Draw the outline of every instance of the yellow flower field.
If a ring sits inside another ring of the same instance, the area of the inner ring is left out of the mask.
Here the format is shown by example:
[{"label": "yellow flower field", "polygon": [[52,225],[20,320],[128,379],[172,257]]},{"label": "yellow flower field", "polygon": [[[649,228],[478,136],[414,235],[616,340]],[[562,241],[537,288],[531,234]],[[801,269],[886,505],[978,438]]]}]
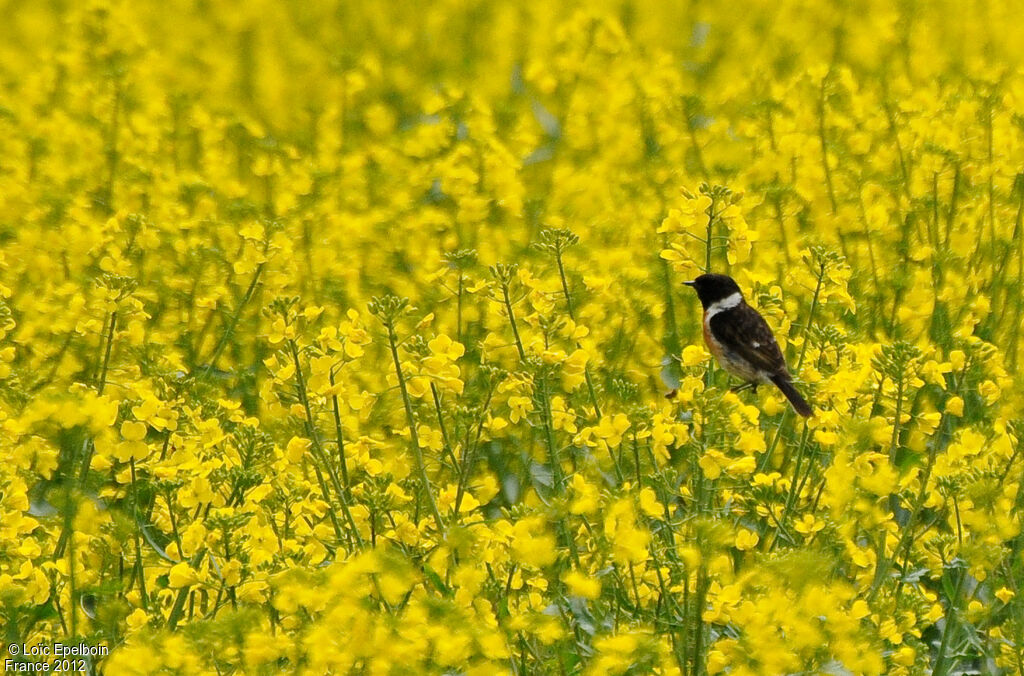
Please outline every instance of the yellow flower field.
[{"label": "yellow flower field", "polygon": [[[0,2],[0,625],[5,672],[47,667],[97,674],[768,674],[1024,674],[1024,377],[1024,28],[1015,2],[766,1],[661,3],[648,0],[329,2],[323,0],[6,2]],[[771,325],[815,417],[798,418],[775,387],[739,391],[702,345],[700,303],[682,282],[708,270],[731,274]],[[82,647],[61,664],[56,645]]]}]

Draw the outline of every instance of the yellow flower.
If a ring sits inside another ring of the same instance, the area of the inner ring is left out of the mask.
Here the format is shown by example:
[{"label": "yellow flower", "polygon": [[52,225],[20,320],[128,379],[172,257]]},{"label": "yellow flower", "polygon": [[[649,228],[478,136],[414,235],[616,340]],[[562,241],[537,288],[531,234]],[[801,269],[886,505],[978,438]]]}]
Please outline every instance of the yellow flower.
[{"label": "yellow flower", "polygon": [[562,430],[568,433],[574,434],[578,431],[575,422],[575,412],[567,407],[564,398],[560,396],[556,396],[551,399],[550,404],[552,419],[552,426],[557,430]]},{"label": "yellow flower", "polygon": [[571,486],[573,498],[570,507],[570,512],[577,515],[593,513],[599,508],[600,504],[599,497],[599,493],[596,487],[588,483],[581,474],[574,474],[571,480]]},{"label": "yellow flower", "polygon": [[133,421],[125,421],[121,426],[120,430],[123,438],[127,441],[140,441],[145,438],[148,429],[144,423]]},{"label": "yellow flower", "polygon": [[528,412],[534,410],[533,402],[529,397],[521,396],[511,396],[508,400],[508,406],[510,410],[509,420],[513,423],[517,423],[521,420],[525,418]]},{"label": "yellow flower", "polygon": [[706,478],[714,480],[720,476],[723,467],[727,462],[724,454],[719,451],[710,448],[699,460],[699,464]]},{"label": "yellow flower", "polygon": [[635,517],[631,501],[620,499],[609,506],[605,512],[604,523],[604,530],[605,534],[613,544],[613,555],[617,562],[624,564],[644,562],[647,558],[650,535],[636,524]]},{"label": "yellow flower", "polygon": [[292,463],[299,463],[303,458],[309,445],[309,441],[298,437],[292,437],[288,443],[285,451],[285,455],[288,461]]},{"label": "yellow flower", "polygon": [[135,631],[145,626],[149,620],[149,616],[142,608],[138,608],[129,614],[126,620],[128,626],[131,631]]},{"label": "yellow flower", "polygon": [[171,588],[181,588],[196,583],[199,579],[194,570],[185,562],[181,562],[172,566],[169,572],[169,579],[168,583]]},{"label": "yellow flower", "polygon": [[728,658],[719,650],[712,649],[708,652],[707,659],[707,670],[709,674],[717,674],[722,672],[729,664]]},{"label": "yellow flower", "polygon": [[700,365],[706,363],[710,355],[702,346],[694,345],[687,345],[682,352],[682,364],[688,367]]},{"label": "yellow flower", "polygon": [[664,517],[664,510],[661,504],[658,500],[655,491],[648,487],[644,487],[639,494],[639,505],[642,512],[647,516],[653,518],[660,518]]},{"label": "yellow flower", "polygon": [[825,525],[824,521],[811,514],[804,514],[799,520],[794,523],[794,529],[798,532],[805,535],[811,535],[823,529]]},{"label": "yellow flower", "polygon": [[738,530],[735,541],[735,547],[741,551],[746,551],[755,547],[758,543],[760,538],[757,533],[746,528],[742,528]]},{"label": "yellow flower", "polygon": [[858,620],[866,617],[871,613],[870,608],[864,599],[858,599],[853,604],[850,610],[851,617]]},{"label": "yellow flower", "polygon": [[428,347],[434,355],[448,359],[450,361],[454,361],[462,357],[465,352],[464,346],[460,343],[453,341],[447,336],[442,334],[437,336],[428,343]]},{"label": "yellow flower", "polygon": [[576,570],[566,572],[562,577],[562,580],[574,595],[589,599],[596,599],[600,596],[601,590],[601,585],[600,581],[593,577],[585,575]]},{"label": "yellow flower", "polygon": [[595,432],[596,436],[605,441],[610,447],[615,447],[622,443],[623,434],[628,430],[631,424],[626,416],[620,413],[613,416],[603,416],[600,420]]},{"label": "yellow flower", "polygon": [[144,441],[124,441],[119,443],[114,447],[113,456],[120,462],[128,462],[133,459],[136,460],[143,460],[150,454],[150,448]]},{"label": "yellow flower", "polygon": [[554,537],[548,534],[542,524],[542,520],[538,518],[528,518],[517,521],[513,527],[511,535],[511,550],[516,559],[533,567],[542,568],[554,563],[558,555]]},{"label": "yellow flower", "polygon": [[742,431],[736,444],[736,448],[748,455],[765,451],[767,447],[766,443],[762,434],[757,431],[751,430]]}]

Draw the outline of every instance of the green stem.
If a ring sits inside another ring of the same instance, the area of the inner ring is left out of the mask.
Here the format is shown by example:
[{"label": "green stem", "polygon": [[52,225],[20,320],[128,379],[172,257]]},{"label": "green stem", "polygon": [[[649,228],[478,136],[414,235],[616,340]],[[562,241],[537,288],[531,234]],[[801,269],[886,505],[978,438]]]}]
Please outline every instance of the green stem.
[{"label": "green stem", "polygon": [[[362,540],[348,506],[347,495],[338,478],[321,445],[308,398],[305,380],[298,353],[297,345],[294,339],[289,339],[289,344],[296,375],[297,392],[305,413],[305,423],[315,456],[314,468],[325,500],[329,506],[332,505],[331,497],[320,469],[321,464],[327,470],[345,517],[348,522],[351,534],[360,548],[362,547]],[[336,536],[340,539],[342,535],[342,530],[332,507],[328,511]]]},{"label": "green stem", "polygon": [[[878,557],[874,579],[868,597],[869,603],[877,596],[892,566],[899,558],[903,559],[904,570],[908,564],[914,540],[913,533],[913,527],[926,501],[928,486],[939,450],[939,439],[936,439],[929,451],[928,459],[920,481],[920,487],[911,510],[910,516],[893,552],[892,558],[885,555],[884,546],[884,536],[881,552],[882,556]],[[901,579],[897,586],[895,596],[898,601],[903,583]],[[937,427],[941,434],[946,418],[944,413]],[[961,382],[968,366],[966,364],[957,383]],[[958,385],[955,391],[959,393],[960,389]]]},{"label": "green stem", "polygon": [[[425,466],[422,450],[419,444],[416,423],[408,390],[397,349],[397,340],[393,323],[386,321],[385,326],[387,330],[389,343],[409,428],[410,438],[410,443],[420,480],[422,493],[424,493],[437,528],[440,533],[444,530],[444,523],[435,501]],[[508,298],[506,290],[506,303]]]},{"label": "green stem", "polygon": [[[111,312],[105,338],[105,344],[101,342],[104,352],[96,386],[97,394],[102,395],[105,385],[111,355],[117,316],[117,309]],[[59,559],[64,553],[65,549],[70,541],[73,527],[71,491],[70,481],[66,487],[65,504],[65,518],[61,533],[54,549],[53,560]],[[87,436],[82,445],[82,451],[83,459],[78,479],[80,486],[84,486],[86,481],[94,449],[93,439]],[[68,461],[71,466],[70,475],[74,475],[74,459]],[[72,603],[72,624],[75,625],[75,609]],[[73,576],[73,561],[71,567]]]},{"label": "green stem", "polygon": [[958,208],[959,190],[961,179],[961,167],[959,162],[955,162],[954,174],[950,206],[946,226],[945,239],[944,244],[947,251],[949,248],[952,228],[957,214]]},{"label": "green stem", "polygon": [[[181,616],[184,609],[184,604],[192,585],[187,585],[182,587],[179,591],[167,621],[167,626],[169,630],[174,631]],[[194,569],[199,565],[206,553],[206,548],[204,547],[199,549],[190,561],[189,566]]]},{"label": "green stem", "polygon": [[695,676],[699,676],[705,672],[706,668],[704,652],[704,623],[702,617],[707,593],[710,583],[705,566],[701,563],[697,572],[694,609],[694,637],[693,668],[691,673]]},{"label": "green stem", "polygon": [[542,377],[538,387],[538,396],[541,406],[542,420],[552,473],[553,488],[556,494],[561,493],[562,483],[562,473],[561,462],[555,442],[552,424],[552,416],[548,394],[546,378]]},{"label": "green stem", "polygon": [[816,287],[812,299],[812,303],[809,312],[807,321],[801,331],[802,344],[800,353],[795,370],[798,374],[804,361],[807,349],[807,334],[811,325],[813,324],[814,318],[819,305],[820,293],[823,284],[823,280],[825,272],[825,264],[821,263],[817,278]]},{"label": "green stem", "polygon": [[253,296],[266,263],[260,263],[256,270],[242,299],[232,316],[222,336],[215,349],[203,374],[204,378],[209,377],[215,366],[218,359],[228,343],[234,331],[244,309]]},{"label": "green stem", "polygon": [[967,570],[961,570],[961,574],[954,592],[952,598],[949,599],[949,606],[945,620],[945,625],[937,654],[935,666],[932,672],[934,676],[945,676],[948,671],[949,660],[947,659],[947,655],[949,643],[952,637],[953,629],[956,624],[957,608],[959,599],[967,574]]},{"label": "green stem", "polygon": [[[350,483],[348,473],[343,430],[340,412],[340,407],[337,394],[331,396],[332,402],[332,410],[335,424],[336,442],[338,450],[344,493],[348,498],[348,490]],[[330,383],[332,387],[335,385],[335,374],[332,368],[329,374]]]},{"label": "green stem", "polygon": [[517,324],[510,299],[508,283],[502,280],[502,289],[503,299],[513,333],[520,360],[525,360],[526,356],[524,347],[519,334]]},{"label": "green stem", "polygon": [[148,596],[145,581],[145,571],[142,558],[140,536],[140,528],[138,508],[138,493],[136,471],[135,458],[130,458],[130,468],[132,491],[132,504],[133,516],[135,524],[134,539],[136,558],[136,565],[138,572],[140,597],[143,608],[148,610]]},{"label": "green stem", "polygon": [[[556,260],[560,276],[563,293],[566,301],[567,311],[570,318],[575,324],[576,320],[575,311],[564,268],[561,252],[561,250],[556,250]],[[597,419],[601,418],[601,411],[588,364],[584,366],[584,375],[590,399]],[[577,348],[581,347],[580,341],[576,341]]]},{"label": "green stem", "polygon": [[457,341],[461,344],[463,341],[462,329],[463,321],[463,298],[464,278],[462,273],[460,270],[458,281],[457,306]]},{"label": "green stem", "polygon": [[[778,525],[780,532],[785,531],[787,522],[799,496],[799,491],[803,484],[801,480],[800,474],[810,434],[810,429],[806,422],[804,422],[804,428],[800,443],[797,450],[797,454],[793,477],[789,494],[786,501],[783,513]],[[778,541],[778,537],[774,537],[771,549],[774,549]]]},{"label": "green stem", "polygon": [[894,424],[893,425],[893,431],[890,444],[890,460],[894,463],[898,447],[899,437],[904,399],[904,384],[905,378],[903,373],[897,382],[896,404]]},{"label": "green stem", "polygon": [[713,231],[715,222],[714,213],[715,206],[714,199],[705,212],[708,218],[706,229],[706,236],[705,243],[706,247],[704,273],[711,273],[713,251]]},{"label": "green stem", "polygon": [[[111,314],[105,341],[104,355],[96,386],[97,395],[102,395],[105,388],[117,320],[117,310],[113,310]],[[79,474],[79,481],[81,485],[84,485],[91,462],[92,455],[94,448],[91,438],[87,438],[83,444],[84,459]]]},{"label": "green stem", "polygon": [[459,480],[455,502],[454,513],[458,514],[476,460],[476,456],[482,435],[483,426],[486,419],[485,414],[493,394],[494,388],[492,384],[488,389],[477,426],[475,439],[472,445],[467,444],[461,463]]},{"label": "green stem", "polygon": [[433,402],[438,423],[442,435],[443,451],[447,456],[452,465],[453,470],[457,475],[459,472],[458,463],[453,451],[443,416],[439,393],[434,382],[430,383]]}]

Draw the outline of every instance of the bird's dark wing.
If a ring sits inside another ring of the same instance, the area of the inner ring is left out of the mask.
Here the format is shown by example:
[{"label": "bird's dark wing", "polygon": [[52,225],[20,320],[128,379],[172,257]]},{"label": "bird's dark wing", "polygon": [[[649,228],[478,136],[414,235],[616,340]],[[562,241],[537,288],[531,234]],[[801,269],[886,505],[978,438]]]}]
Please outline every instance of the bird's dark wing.
[{"label": "bird's dark wing", "polygon": [[723,348],[748,362],[757,369],[772,374],[787,372],[785,360],[777,342],[767,323],[757,311],[744,302],[736,307],[716,314],[710,319],[710,330]]}]

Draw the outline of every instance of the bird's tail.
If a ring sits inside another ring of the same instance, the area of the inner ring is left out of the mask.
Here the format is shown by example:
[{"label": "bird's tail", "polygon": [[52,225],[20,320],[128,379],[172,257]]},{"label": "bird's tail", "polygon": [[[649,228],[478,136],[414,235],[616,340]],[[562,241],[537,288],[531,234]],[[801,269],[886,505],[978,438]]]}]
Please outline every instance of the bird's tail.
[{"label": "bird's tail", "polygon": [[809,417],[813,415],[813,411],[811,406],[796,389],[788,373],[782,373],[771,378],[772,382],[777,386],[790,402],[797,413],[804,417]]}]

